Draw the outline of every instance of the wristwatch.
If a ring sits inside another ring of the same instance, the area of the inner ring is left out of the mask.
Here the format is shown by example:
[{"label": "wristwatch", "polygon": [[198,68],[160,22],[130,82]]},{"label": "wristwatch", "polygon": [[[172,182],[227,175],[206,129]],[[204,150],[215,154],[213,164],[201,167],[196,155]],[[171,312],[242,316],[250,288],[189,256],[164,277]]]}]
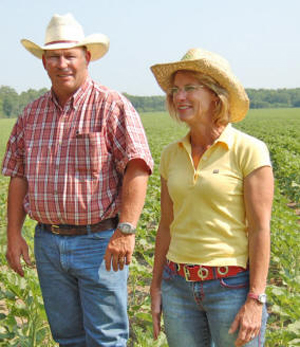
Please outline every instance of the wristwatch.
[{"label": "wristwatch", "polygon": [[265,293],[259,294],[257,294],[249,292],[248,295],[248,297],[256,300],[260,303],[263,304],[265,304],[267,300],[267,295]]},{"label": "wristwatch", "polygon": [[136,229],[131,223],[125,222],[121,222],[123,223],[118,223],[117,228],[118,229],[124,234],[136,234]]}]

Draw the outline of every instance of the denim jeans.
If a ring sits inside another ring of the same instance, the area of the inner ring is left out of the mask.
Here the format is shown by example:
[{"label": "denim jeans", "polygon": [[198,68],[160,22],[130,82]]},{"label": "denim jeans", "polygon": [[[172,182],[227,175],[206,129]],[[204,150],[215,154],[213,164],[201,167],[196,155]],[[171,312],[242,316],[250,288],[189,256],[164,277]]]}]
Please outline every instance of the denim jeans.
[{"label": "denim jeans", "polygon": [[[240,273],[236,276],[207,281],[192,282],[188,282],[183,278],[166,267],[164,270],[162,286],[162,304],[165,327],[168,343],[170,347],[233,347],[238,333],[230,335],[228,331],[237,313],[246,300],[247,295],[249,288],[249,271]],[[263,310],[262,326],[260,335],[244,346],[247,347],[259,347],[263,346],[267,317],[266,307],[264,305]]]},{"label": "denim jeans", "polygon": [[76,236],[66,236],[56,235],[44,230],[42,226],[37,225],[35,232],[35,253],[37,269],[46,312],[54,340],[62,346],[77,347],[113,346],[117,347],[126,346],[129,333],[129,326],[127,314],[127,289],[128,267],[121,271],[106,271],[103,259],[108,242],[114,231],[110,230]]}]

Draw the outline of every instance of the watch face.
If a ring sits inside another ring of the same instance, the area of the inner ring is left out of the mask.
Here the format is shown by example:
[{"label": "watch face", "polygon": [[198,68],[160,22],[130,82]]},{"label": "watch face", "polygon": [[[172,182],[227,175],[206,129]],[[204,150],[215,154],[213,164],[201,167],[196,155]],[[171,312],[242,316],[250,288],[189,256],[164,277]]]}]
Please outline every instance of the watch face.
[{"label": "watch face", "polygon": [[131,231],[131,227],[129,225],[125,224],[122,226],[122,231],[126,232],[130,232]]},{"label": "watch face", "polygon": [[119,223],[117,228],[122,232],[126,234],[133,234],[137,231],[136,230],[133,225],[132,225],[129,223]]},{"label": "watch face", "polygon": [[260,294],[258,298],[258,299],[263,305],[264,303],[265,305],[267,298],[266,294]]}]

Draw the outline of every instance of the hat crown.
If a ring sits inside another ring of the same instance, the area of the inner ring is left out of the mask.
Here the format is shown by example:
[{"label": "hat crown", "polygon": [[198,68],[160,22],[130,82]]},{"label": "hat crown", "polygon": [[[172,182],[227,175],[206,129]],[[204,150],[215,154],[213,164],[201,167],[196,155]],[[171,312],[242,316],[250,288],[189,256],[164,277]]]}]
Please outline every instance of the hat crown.
[{"label": "hat crown", "polygon": [[85,46],[91,55],[91,61],[99,59],[105,55],[109,48],[109,38],[102,34],[93,34],[86,37],[84,36],[84,32],[82,27],[75,19],[72,14],[69,13],[65,15],[61,15],[55,14],[51,19],[46,29],[45,40],[44,46],[39,45],[30,40],[26,39],[21,40],[22,45],[32,54],[38,58],[42,59],[44,52],[48,50],[55,50],[70,49]]},{"label": "hat crown", "polygon": [[45,45],[55,42],[68,41],[78,42],[84,39],[84,33],[81,25],[76,21],[72,15],[69,13],[65,15],[61,15],[55,14],[50,21],[47,27],[45,37]]},{"label": "hat crown", "polygon": [[206,61],[208,65],[213,65],[218,66],[219,69],[221,69],[225,71],[230,71],[231,69],[229,62],[221,56],[215,53],[198,48],[193,48],[188,50],[186,54],[182,57],[181,61],[200,60]]}]

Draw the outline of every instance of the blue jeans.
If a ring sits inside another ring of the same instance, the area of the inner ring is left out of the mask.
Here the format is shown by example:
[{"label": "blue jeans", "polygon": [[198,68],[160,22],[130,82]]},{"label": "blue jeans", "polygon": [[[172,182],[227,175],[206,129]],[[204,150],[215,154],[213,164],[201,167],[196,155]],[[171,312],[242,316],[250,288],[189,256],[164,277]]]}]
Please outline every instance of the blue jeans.
[{"label": "blue jeans", "polygon": [[35,253],[37,269],[46,312],[54,340],[62,346],[77,347],[113,346],[118,347],[125,346],[129,335],[129,326],[127,314],[127,289],[128,267],[121,271],[106,271],[103,259],[108,242],[114,231],[110,230],[76,236],[64,236],[56,235],[44,230],[42,226],[37,225],[35,232]]},{"label": "blue jeans", "polygon": [[[170,347],[180,347],[184,346],[193,347],[233,347],[237,337],[237,333],[230,335],[228,331],[237,313],[246,300],[247,295],[249,288],[249,271],[240,273],[236,276],[207,281],[192,282],[188,282],[183,278],[166,267],[164,270],[162,286],[162,304],[165,327],[168,343]],[[244,346],[247,347],[263,347],[267,316],[266,306],[263,310],[262,326],[260,335]]]}]

